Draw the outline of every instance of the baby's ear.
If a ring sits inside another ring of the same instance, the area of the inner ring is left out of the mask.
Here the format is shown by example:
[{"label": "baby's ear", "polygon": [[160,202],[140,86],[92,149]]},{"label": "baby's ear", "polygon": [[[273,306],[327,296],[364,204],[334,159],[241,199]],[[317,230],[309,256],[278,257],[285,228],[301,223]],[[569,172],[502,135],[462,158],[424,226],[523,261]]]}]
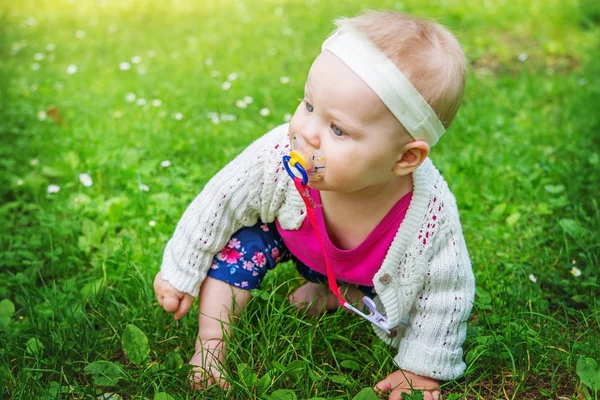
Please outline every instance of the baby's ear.
[{"label": "baby's ear", "polygon": [[393,170],[396,175],[400,176],[404,176],[409,174],[419,167],[424,160],[428,157],[430,150],[429,144],[422,140],[416,140],[408,143],[403,147],[403,151],[400,156]]}]

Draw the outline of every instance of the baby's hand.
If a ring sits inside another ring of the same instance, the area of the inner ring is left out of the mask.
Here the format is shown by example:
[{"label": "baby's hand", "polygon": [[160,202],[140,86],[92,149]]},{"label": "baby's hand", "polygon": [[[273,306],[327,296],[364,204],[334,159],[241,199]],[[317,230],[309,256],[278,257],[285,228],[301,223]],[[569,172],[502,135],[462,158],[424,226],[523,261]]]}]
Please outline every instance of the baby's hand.
[{"label": "baby's hand", "polygon": [[433,379],[414,374],[408,371],[398,370],[389,375],[383,380],[376,384],[374,390],[379,393],[391,391],[389,395],[389,400],[402,400],[402,393],[411,393],[411,384],[413,389],[423,390],[424,394],[424,400],[437,400],[442,399],[439,390],[439,382]]},{"label": "baby's hand", "polygon": [[170,283],[162,279],[160,271],[155,277],[154,286],[155,294],[160,305],[168,312],[174,312],[174,318],[179,319],[187,313],[193,303],[194,297],[188,294],[175,289]]}]

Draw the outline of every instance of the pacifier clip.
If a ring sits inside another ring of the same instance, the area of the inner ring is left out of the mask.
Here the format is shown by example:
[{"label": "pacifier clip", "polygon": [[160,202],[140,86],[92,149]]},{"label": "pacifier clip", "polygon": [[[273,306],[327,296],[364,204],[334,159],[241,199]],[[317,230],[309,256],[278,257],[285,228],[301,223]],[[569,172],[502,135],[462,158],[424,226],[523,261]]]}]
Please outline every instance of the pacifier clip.
[{"label": "pacifier clip", "polygon": [[[315,210],[317,206],[311,197],[307,187],[308,179],[308,174],[300,162],[296,159],[286,155],[283,159],[284,166],[288,174],[293,180],[294,184],[302,199],[306,207],[308,216],[323,252],[326,266],[328,284],[331,291],[337,298],[340,305],[344,308],[352,311],[381,329],[390,335],[387,318],[378,311],[374,302],[370,297],[364,296],[362,300],[365,306],[370,312],[368,315],[362,312],[353,306],[345,299],[341,293],[332,267],[327,256],[325,245],[316,219]],[[289,166],[294,167],[301,175],[301,178],[295,175]]]}]

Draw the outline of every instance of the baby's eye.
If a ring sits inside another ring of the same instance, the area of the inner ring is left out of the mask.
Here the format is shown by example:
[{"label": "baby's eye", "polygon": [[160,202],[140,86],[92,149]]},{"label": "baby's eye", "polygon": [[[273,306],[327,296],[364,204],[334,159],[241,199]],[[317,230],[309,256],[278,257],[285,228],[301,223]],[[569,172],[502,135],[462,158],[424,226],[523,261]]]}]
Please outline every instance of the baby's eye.
[{"label": "baby's eye", "polygon": [[343,134],[343,130],[335,125],[331,125],[333,126],[331,127],[333,132],[336,136],[342,136]]},{"label": "baby's eye", "polygon": [[313,112],[314,108],[313,107],[310,103],[307,102],[309,101],[305,101],[305,106],[307,111],[309,112]]}]

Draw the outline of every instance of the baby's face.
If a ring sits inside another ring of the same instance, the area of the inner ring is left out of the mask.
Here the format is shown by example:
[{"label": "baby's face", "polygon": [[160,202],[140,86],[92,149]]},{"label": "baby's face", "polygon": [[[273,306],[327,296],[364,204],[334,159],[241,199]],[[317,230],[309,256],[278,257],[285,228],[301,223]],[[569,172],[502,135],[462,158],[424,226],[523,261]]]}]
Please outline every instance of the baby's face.
[{"label": "baby's face", "polygon": [[325,159],[325,173],[323,179],[309,184],[316,189],[349,192],[373,189],[386,184],[397,177],[392,170],[401,156],[403,144],[411,140],[401,124],[371,89],[349,68],[336,56],[326,50],[318,56],[311,67],[306,84],[304,98],[298,107],[290,123],[290,139],[295,135],[299,135],[312,148],[321,151]]}]

